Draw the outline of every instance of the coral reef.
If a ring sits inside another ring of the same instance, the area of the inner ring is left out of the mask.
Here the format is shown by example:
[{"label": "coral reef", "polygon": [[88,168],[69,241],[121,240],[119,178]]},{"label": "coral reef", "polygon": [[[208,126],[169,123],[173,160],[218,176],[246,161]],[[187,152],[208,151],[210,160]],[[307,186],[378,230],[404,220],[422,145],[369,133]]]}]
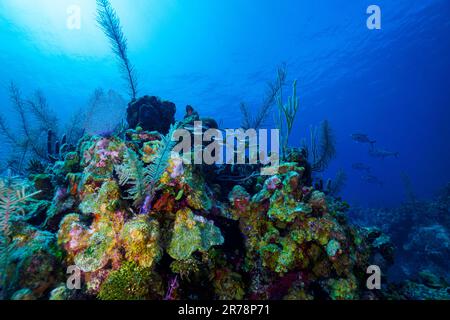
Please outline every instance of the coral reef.
[{"label": "coral reef", "polygon": [[26,212],[26,203],[32,200],[32,197],[38,195],[39,191],[32,193],[28,192],[27,189],[28,185],[17,177],[13,177],[10,172],[7,177],[0,179],[0,274],[1,296],[3,297],[8,289],[7,278],[8,280],[8,275],[7,275],[11,257],[14,252],[14,240],[15,232],[12,230],[14,221],[21,218]]},{"label": "coral reef", "polygon": [[[67,134],[57,141],[58,130],[50,127],[52,121],[45,112],[47,103],[41,94],[30,107],[46,134],[46,144],[34,139],[27,121],[25,105],[17,88],[11,86],[12,100],[22,123],[20,140],[6,127],[6,122],[0,119],[0,131],[23,152],[17,166],[22,178],[10,176],[0,178],[0,244],[1,298],[17,300],[49,299],[54,300],[83,299],[117,300],[174,299],[217,299],[221,300],[266,299],[348,300],[353,299],[447,299],[449,295],[448,283],[434,274],[437,269],[421,273],[419,281],[393,285],[387,283],[386,274],[393,263],[394,248],[387,229],[352,225],[347,218],[348,204],[334,197],[345,179],[341,173],[334,183],[313,182],[312,172],[322,172],[336,155],[335,142],[328,122],[323,123],[319,130],[312,130],[310,146],[300,149],[287,147],[299,104],[294,80],[292,97],[285,103],[282,96],[287,74],[285,68],[279,68],[277,81],[271,85],[259,113],[254,117],[243,107],[244,127],[261,127],[275,101],[279,108],[278,126],[282,133],[282,156],[271,177],[258,174],[263,165],[192,165],[187,161],[197,149],[190,150],[182,156],[174,151],[174,131],[180,127],[189,132],[194,121],[201,119],[198,113],[189,105],[184,121],[175,122],[176,105],[153,96],[137,97],[137,84],[119,19],[108,0],[97,0],[98,22],[111,43],[114,54],[118,57],[130,90],[131,101],[127,110],[128,128],[122,122],[113,130],[93,132],[75,120]],[[448,257],[448,194],[441,201],[446,204],[441,225],[413,224],[418,229],[408,234],[403,251],[418,250],[431,259],[437,249],[440,257]],[[372,291],[367,286],[368,266],[378,265],[383,272],[382,290]],[[89,105],[95,110],[103,94],[96,90]],[[22,165],[30,151],[39,157],[30,159],[26,175]],[[215,119],[205,119],[205,129],[219,127]],[[434,251],[423,245],[423,238],[436,244]],[[435,205],[422,207],[434,212]],[[82,114],[81,118],[88,120],[90,114]],[[434,261],[437,266],[446,262]]]},{"label": "coral reef", "polygon": [[[207,177],[208,166],[186,164],[179,158],[169,156],[173,143],[171,137],[175,128],[184,124],[180,123],[171,128],[165,137],[156,132],[129,129],[123,136],[85,136],[79,141],[75,150],[46,168],[47,173],[30,175],[30,186],[40,193],[32,194],[33,202],[24,203],[22,216],[10,230],[9,257],[5,262],[8,270],[18,270],[14,273],[7,272],[7,298],[22,299],[84,299],[96,297],[100,299],[276,299],[291,298],[356,299],[364,296],[365,270],[374,258],[390,264],[389,242],[382,240],[383,235],[350,226],[345,219],[346,205],[312,187],[306,160],[301,157],[292,157],[293,162],[281,162],[277,176],[255,177],[255,183],[222,185],[213,176]],[[76,266],[80,272],[82,287],[74,292],[60,284],[68,279],[65,272],[69,266]],[[26,273],[19,270],[33,270],[37,264],[41,266],[36,272]]]},{"label": "coral reef", "polygon": [[279,175],[268,179],[260,192],[252,196],[237,186],[230,195],[233,215],[240,223],[240,228],[245,237],[246,255],[243,269],[252,274],[252,296],[267,299],[295,295],[292,288],[283,286],[285,277],[291,277],[291,282],[300,287],[304,295],[313,295],[318,286],[331,299],[352,299],[360,297],[363,287],[356,277],[364,272],[361,267],[368,264],[371,249],[368,239],[364,234],[341,222],[342,214],[334,199],[328,198],[322,193],[302,184],[304,168],[292,163],[286,163],[281,166]]},{"label": "coral reef", "polygon": [[7,295],[11,294],[17,298],[17,291],[24,290],[28,290],[32,296],[37,298],[43,295],[56,284],[58,280],[62,279],[61,266],[59,257],[61,254],[59,249],[56,244],[55,235],[50,232],[39,230],[22,222],[15,222],[11,231],[11,242],[9,245],[6,263],[5,275],[7,279],[4,289]]},{"label": "coral reef", "polygon": [[450,258],[450,187],[448,186],[432,200],[424,201],[419,200],[408,191],[407,194],[409,201],[396,208],[381,208],[377,209],[353,208],[350,212],[350,219],[360,226],[377,226],[396,243],[396,265],[390,270],[391,278],[397,281],[417,277],[421,271],[426,270],[450,280],[448,272],[448,262]]},{"label": "coral reef", "polygon": [[157,299],[161,299],[164,293],[161,280],[156,273],[152,273],[151,269],[140,267],[133,263],[126,263],[119,268],[119,269],[112,272],[101,286],[98,297],[103,300],[134,300]]},{"label": "coral reef", "polygon": [[428,270],[424,270],[417,275],[416,279],[411,280],[407,280],[399,284],[392,285],[385,294],[386,298],[398,300],[450,300],[450,284],[444,279],[437,276]]}]

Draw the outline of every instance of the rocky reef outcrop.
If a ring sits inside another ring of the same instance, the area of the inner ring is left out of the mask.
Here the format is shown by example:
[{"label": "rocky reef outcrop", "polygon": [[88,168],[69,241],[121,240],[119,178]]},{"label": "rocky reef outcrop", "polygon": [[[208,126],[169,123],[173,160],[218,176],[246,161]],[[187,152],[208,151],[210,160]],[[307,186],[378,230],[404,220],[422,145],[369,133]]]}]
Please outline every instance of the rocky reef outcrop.
[{"label": "rocky reef outcrop", "polygon": [[145,96],[129,103],[127,110],[127,121],[131,129],[132,128],[140,127],[144,130],[151,131],[157,131],[163,134],[167,134],[171,125],[175,123],[175,119],[176,107],[174,103],[167,101],[163,101],[155,96]]}]

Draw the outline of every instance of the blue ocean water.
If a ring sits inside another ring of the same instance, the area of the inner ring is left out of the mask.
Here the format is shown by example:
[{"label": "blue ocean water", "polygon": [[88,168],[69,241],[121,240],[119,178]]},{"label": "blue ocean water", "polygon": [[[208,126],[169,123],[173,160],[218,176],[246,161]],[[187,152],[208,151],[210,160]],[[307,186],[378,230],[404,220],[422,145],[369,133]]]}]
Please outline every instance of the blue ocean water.
[{"label": "blue ocean water", "polygon": [[[413,188],[420,197],[429,197],[450,181],[449,115],[450,95],[448,91],[450,80],[450,3],[446,0],[415,1],[411,0],[281,1],[201,0],[111,0],[121,19],[129,43],[129,54],[139,74],[140,94],[156,95],[177,103],[179,118],[183,116],[184,106],[191,103],[202,116],[214,116],[224,127],[239,128],[241,116],[239,106],[242,100],[256,110],[262,101],[267,81],[273,80],[280,63],[286,62],[289,80],[297,79],[301,103],[290,144],[298,147],[307,135],[309,128],[327,118],[335,131],[338,155],[323,176],[332,178],[340,168],[347,172],[348,180],[342,196],[353,205],[370,206],[396,205],[405,199],[401,176],[402,172],[410,176]],[[12,79],[26,95],[41,88],[61,119],[68,119],[73,112],[84,105],[95,88],[113,89],[126,97],[127,93],[108,43],[95,21],[95,0],[0,0],[0,60],[2,64],[0,96],[2,114],[9,116],[8,84]],[[377,147],[399,152],[399,158],[373,159],[368,154],[368,146],[355,143],[349,135],[362,132],[377,140]],[[354,162],[363,162],[371,166],[373,174],[383,181],[383,186],[371,185],[361,179],[361,173],[351,169]],[[382,30],[369,30],[366,25],[368,5],[377,4],[382,12]],[[67,28],[68,8],[73,5],[81,8],[81,28],[73,29]],[[2,143],[3,156],[8,151]]]}]

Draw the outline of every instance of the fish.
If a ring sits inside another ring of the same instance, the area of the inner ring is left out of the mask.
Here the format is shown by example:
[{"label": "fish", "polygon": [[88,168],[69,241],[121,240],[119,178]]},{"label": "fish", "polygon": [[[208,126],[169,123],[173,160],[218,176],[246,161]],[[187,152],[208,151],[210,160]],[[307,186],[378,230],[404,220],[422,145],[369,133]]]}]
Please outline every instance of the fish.
[{"label": "fish", "polygon": [[359,143],[365,143],[372,144],[372,145],[376,143],[376,140],[370,140],[370,139],[367,134],[355,133],[356,134],[352,134],[351,137],[353,140]]},{"label": "fish", "polygon": [[352,165],[352,169],[359,171],[363,171],[370,172],[371,168],[367,165],[363,163],[355,163],[353,164]]},{"label": "fish", "polygon": [[388,157],[393,157],[398,158],[399,156],[399,152],[393,152],[380,149],[371,148],[369,151],[369,155],[375,158],[379,158],[384,159]]},{"label": "fish", "polygon": [[362,179],[366,182],[370,184],[374,184],[376,185],[383,186],[384,184],[379,178],[373,175],[367,175],[362,177]]},{"label": "fish", "polygon": [[200,134],[200,130],[199,130],[200,128],[203,135],[203,132],[211,128],[201,125],[202,126],[198,126],[187,125],[181,128],[191,132],[196,132],[197,130],[198,134]]}]

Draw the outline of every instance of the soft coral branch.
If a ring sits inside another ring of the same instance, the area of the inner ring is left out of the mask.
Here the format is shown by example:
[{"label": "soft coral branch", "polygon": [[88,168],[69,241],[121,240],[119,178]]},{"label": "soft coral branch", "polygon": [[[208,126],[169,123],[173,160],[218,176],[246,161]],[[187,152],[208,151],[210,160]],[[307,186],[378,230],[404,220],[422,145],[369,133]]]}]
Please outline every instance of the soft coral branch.
[{"label": "soft coral branch", "polygon": [[127,46],[127,40],[123,32],[118,15],[108,0],[97,0],[97,22],[102,29],[109,40],[114,53],[118,58],[122,65],[122,70],[124,74],[124,78],[128,81],[131,96],[134,101],[137,95],[137,82],[134,68],[128,57]]}]

